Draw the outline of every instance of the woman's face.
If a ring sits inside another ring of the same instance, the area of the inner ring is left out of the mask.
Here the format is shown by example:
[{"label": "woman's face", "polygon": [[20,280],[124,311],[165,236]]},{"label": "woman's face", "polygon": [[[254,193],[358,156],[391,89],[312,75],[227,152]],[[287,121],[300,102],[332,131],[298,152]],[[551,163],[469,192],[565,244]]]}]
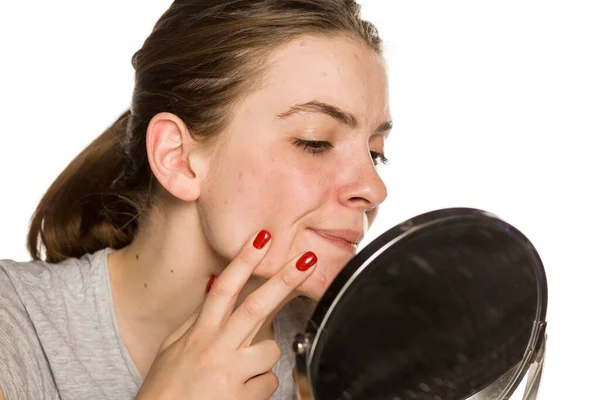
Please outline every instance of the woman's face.
[{"label": "woman's face", "polygon": [[344,38],[301,37],[273,53],[266,82],[260,89],[244,99],[237,107],[220,149],[219,162],[215,163],[203,185],[198,204],[208,244],[217,256],[230,260],[253,233],[265,228],[272,233],[271,248],[254,274],[269,279],[286,261],[308,250],[315,252],[319,259],[316,272],[297,290],[317,301],[334,278],[356,252],[356,245],[351,243],[360,241],[376,216],[378,206],[386,197],[386,187],[377,173],[378,154],[384,154],[384,139],[390,127],[386,72],[382,59],[371,49]]}]

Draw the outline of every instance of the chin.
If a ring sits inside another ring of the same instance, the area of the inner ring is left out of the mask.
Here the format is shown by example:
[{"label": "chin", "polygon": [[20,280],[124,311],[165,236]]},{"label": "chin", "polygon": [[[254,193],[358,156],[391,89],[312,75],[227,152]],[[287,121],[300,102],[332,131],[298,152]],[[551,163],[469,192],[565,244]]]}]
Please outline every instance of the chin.
[{"label": "chin", "polygon": [[[313,300],[318,301],[322,298],[326,290],[341,271],[347,262],[340,265],[339,260],[337,263],[331,262],[325,264],[326,260],[320,260],[316,270],[311,275],[308,279],[297,288],[297,292],[301,295],[309,297]],[[324,266],[329,264],[329,268]],[[335,268],[330,266],[335,265]]]}]

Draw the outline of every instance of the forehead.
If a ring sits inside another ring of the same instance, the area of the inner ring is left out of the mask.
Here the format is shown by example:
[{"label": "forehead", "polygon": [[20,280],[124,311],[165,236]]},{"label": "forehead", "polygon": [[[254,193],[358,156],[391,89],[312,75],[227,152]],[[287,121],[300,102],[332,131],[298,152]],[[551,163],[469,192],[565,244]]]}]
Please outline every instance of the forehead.
[{"label": "forehead", "polygon": [[270,57],[265,83],[258,94],[275,111],[283,111],[291,105],[315,100],[330,103],[357,116],[359,125],[370,125],[377,124],[389,118],[388,93],[387,76],[383,59],[376,52],[365,45],[343,37],[322,37],[302,36],[276,50]]}]

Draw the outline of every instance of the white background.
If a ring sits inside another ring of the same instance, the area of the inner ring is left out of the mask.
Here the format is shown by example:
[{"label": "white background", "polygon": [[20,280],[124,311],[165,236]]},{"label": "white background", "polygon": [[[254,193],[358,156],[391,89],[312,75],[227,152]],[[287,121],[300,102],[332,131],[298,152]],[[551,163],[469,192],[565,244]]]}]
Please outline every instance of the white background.
[{"label": "white background", "polygon": [[[363,0],[363,17],[376,23],[385,42],[389,69],[394,130],[387,144],[387,156],[393,161],[382,170],[390,194],[367,241],[399,222],[418,214],[443,207],[466,206],[491,211],[518,228],[533,242],[545,263],[549,285],[548,352],[540,399],[596,399],[599,347],[597,340],[598,268],[599,225],[600,121],[600,3],[595,1],[427,1]],[[30,215],[48,186],[71,159],[108,126],[128,106],[133,85],[133,70],[129,62],[170,0],[43,1],[3,1],[0,7],[0,258],[28,259],[24,244]]]}]

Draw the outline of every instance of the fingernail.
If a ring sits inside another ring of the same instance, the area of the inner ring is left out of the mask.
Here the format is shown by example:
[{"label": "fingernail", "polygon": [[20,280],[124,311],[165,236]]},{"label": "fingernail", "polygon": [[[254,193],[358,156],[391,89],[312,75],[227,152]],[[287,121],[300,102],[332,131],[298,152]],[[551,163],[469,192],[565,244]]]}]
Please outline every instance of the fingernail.
[{"label": "fingernail", "polygon": [[208,293],[210,291],[216,277],[214,276],[216,275],[211,275],[211,276],[207,284],[206,289],[206,293]]},{"label": "fingernail", "polygon": [[296,264],[296,268],[301,271],[305,271],[314,265],[317,261],[317,256],[311,251],[304,253],[298,260]]},{"label": "fingernail", "polygon": [[268,242],[271,238],[271,234],[266,230],[261,230],[256,237],[253,243],[253,246],[258,249],[262,249]]}]

